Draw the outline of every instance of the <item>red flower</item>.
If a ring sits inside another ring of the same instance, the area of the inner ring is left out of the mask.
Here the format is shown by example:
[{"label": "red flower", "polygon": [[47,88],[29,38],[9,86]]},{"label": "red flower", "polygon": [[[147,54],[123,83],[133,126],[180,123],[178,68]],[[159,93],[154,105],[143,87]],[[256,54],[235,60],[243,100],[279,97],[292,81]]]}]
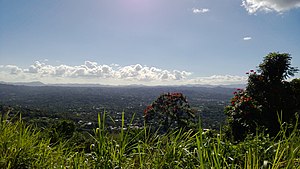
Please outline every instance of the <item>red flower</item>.
[{"label": "red flower", "polygon": [[154,106],[151,105],[147,106],[148,107],[144,110],[144,114],[147,115],[147,113],[153,109],[153,107]]},{"label": "red flower", "polygon": [[171,96],[174,97],[182,97],[182,93],[171,93]]}]

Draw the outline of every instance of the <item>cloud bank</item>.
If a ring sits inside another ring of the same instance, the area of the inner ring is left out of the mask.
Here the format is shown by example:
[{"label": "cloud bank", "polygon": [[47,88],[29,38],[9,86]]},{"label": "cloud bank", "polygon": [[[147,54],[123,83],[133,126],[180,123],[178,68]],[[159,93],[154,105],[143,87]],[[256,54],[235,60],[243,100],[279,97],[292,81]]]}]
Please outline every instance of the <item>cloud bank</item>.
[{"label": "cloud bank", "polygon": [[248,12],[248,13],[252,14],[257,12],[260,11],[270,12],[275,11],[281,13],[288,10],[295,8],[299,8],[300,6],[300,0],[243,0],[242,5]]},{"label": "cloud bank", "polygon": [[208,77],[191,77],[193,73],[186,71],[172,70],[168,70],[155,67],[150,67],[145,65],[137,64],[126,66],[120,66],[116,64],[108,65],[101,65],[96,62],[89,61],[85,61],[84,64],[72,66],[63,64],[54,66],[40,61],[36,61],[27,68],[21,68],[16,65],[4,65],[0,66],[0,80],[5,81],[17,82],[24,81],[22,82],[35,81],[40,81],[46,83],[93,83],[113,85],[143,84],[146,85],[173,85],[196,84],[209,84],[213,85],[230,84],[238,84],[246,82],[246,78],[244,77],[225,75],[224,76],[216,75]]}]

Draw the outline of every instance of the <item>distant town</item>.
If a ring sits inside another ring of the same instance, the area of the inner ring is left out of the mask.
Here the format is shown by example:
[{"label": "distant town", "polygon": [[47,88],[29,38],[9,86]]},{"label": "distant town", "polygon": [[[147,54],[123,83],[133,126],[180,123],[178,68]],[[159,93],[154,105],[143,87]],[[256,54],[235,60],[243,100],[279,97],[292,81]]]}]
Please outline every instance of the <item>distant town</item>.
[{"label": "distant town", "polygon": [[[125,122],[127,126],[135,128],[143,127],[144,123],[143,112],[147,105],[151,104],[160,94],[170,92],[180,92],[184,94],[192,108],[196,110],[196,117],[198,121],[199,117],[204,128],[212,128],[217,129],[225,123],[224,107],[229,104],[229,101],[235,88],[230,87],[210,86],[158,86],[154,87],[140,86],[123,86],[119,87],[111,86],[101,86],[97,85],[91,86],[84,85],[58,86],[51,86],[36,82],[34,83],[0,84],[0,103],[2,107],[8,106],[13,109],[10,115],[13,116],[17,113],[21,113],[23,120],[34,123],[38,126],[44,127],[58,120],[70,120],[76,123],[81,130],[89,130],[97,127],[97,117],[98,113],[106,113],[107,117],[106,123],[108,124],[110,130],[118,130],[121,125],[121,121],[122,111],[125,115]],[[133,120],[131,124],[128,123]]]}]

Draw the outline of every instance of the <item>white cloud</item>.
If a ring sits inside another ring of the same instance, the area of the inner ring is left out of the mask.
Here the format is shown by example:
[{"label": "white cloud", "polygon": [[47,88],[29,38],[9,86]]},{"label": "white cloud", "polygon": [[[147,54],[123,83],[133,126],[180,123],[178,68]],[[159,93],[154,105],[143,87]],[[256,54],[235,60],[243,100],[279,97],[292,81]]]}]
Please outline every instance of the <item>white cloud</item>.
[{"label": "white cloud", "polygon": [[121,65],[113,63],[111,64],[110,65],[110,66],[115,67],[119,67]]},{"label": "white cloud", "polygon": [[263,11],[268,12],[275,11],[281,13],[288,10],[295,8],[299,8],[300,6],[300,0],[243,0],[242,5],[242,6],[246,8],[247,11],[251,14],[255,13],[259,11]]},{"label": "white cloud", "polygon": [[85,60],[85,64],[87,67],[88,68],[92,69],[97,67],[97,63],[96,62],[86,61]]},{"label": "white cloud", "polygon": [[22,68],[21,70],[18,66],[12,65],[7,65],[4,67],[10,70],[10,74],[15,75],[20,74],[22,72]]},{"label": "white cloud", "polygon": [[252,40],[252,37],[244,37],[243,40],[245,41]]},{"label": "white cloud", "polygon": [[199,8],[194,8],[192,9],[194,14],[205,13],[209,12],[210,10],[206,8],[198,9]]},{"label": "white cloud", "polygon": [[176,70],[172,71],[164,70],[157,68],[153,67],[143,66],[139,64],[135,64],[137,65],[132,65],[119,68],[115,73],[116,77],[118,78],[132,80],[149,81],[153,81],[157,80],[161,81],[166,80],[181,80],[186,78],[191,74],[190,72],[182,71],[178,71]]},{"label": "white cloud", "polygon": [[247,77],[245,76],[241,76],[223,75],[212,75],[214,76],[204,77],[200,77],[193,79],[191,79],[189,83],[192,84],[205,84],[209,85],[210,84],[216,85],[220,85],[237,84],[246,83],[247,79]]},{"label": "white cloud", "polygon": [[9,69],[11,74],[18,74],[22,72],[29,76],[35,73],[35,76],[46,77],[56,77],[79,78],[100,78],[104,79],[108,78],[119,79],[132,80],[145,81],[176,80],[180,80],[184,79],[190,75],[191,73],[184,71],[180,71],[176,70],[172,71],[164,70],[154,67],[143,66],[140,64],[131,65],[122,67],[115,64],[111,66],[107,65],[99,65],[95,62],[87,61],[82,65],[72,66],[66,65],[62,65],[54,66],[40,62],[41,61],[37,61],[26,69],[22,69],[17,66],[13,65],[8,65],[4,67]]},{"label": "white cloud", "polygon": [[212,85],[231,84],[238,84],[246,82],[246,77],[234,76],[227,75],[223,76],[219,75],[215,75],[207,77],[191,77],[192,73],[187,71],[172,70],[168,70],[155,67],[150,67],[145,65],[137,64],[127,66],[113,65],[101,65],[95,62],[87,61],[84,64],[72,66],[63,64],[55,66],[36,61],[27,68],[23,69],[15,65],[4,65],[0,70],[0,79],[3,81],[40,81],[46,83],[93,83],[113,85],[139,84],[150,85],[174,85],[197,84],[208,84]]}]

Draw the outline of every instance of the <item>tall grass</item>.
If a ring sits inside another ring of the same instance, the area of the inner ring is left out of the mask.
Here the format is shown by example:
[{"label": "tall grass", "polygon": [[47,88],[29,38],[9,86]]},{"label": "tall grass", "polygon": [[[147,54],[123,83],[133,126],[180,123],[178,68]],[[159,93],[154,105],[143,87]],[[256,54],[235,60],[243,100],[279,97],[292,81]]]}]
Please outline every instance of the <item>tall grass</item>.
[{"label": "tall grass", "polygon": [[224,137],[222,131],[204,131],[201,127],[196,131],[175,130],[162,134],[149,130],[146,126],[142,129],[133,129],[125,125],[125,114],[122,112],[122,125],[120,131],[115,135],[108,132],[107,127],[105,123],[107,118],[104,114],[98,116],[98,127],[91,136],[95,142],[90,147],[90,152],[79,151],[65,142],[53,145],[50,144],[50,138],[44,137],[43,133],[38,131],[34,128],[26,125],[20,120],[12,122],[4,118],[0,119],[0,168],[105,168],[198,168],[202,169],[211,168],[248,168],[266,168],[270,169],[289,168],[300,168],[300,136],[296,126],[293,131],[287,134],[287,127],[283,124],[276,138],[271,138],[267,135],[259,134],[248,138],[242,142],[234,144]]},{"label": "tall grass", "polygon": [[7,115],[4,118],[0,117],[0,168],[14,169],[21,168],[61,168],[75,165],[73,158],[79,158],[77,154],[69,147],[65,147],[65,143],[61,143],[56,145],[52,147],[50,143],[50,139],[44,137],[43,133],[30,126],[26,126],[21,119],[13,119],[14,122],[8,120]]},{"label": "tall grass", "polygon": [[[268,135],[260,134],[250,137],[243,142],[236,144],[232,143],[224,137],[221,131],[205,131],[201,128],[196,131],[189,130],[189,131],[176,130],[163,134],[156,132],[152,132],[146,128],[138,131],[133,131],[127,125],[127,130],[124,130],[124,112],[122,118],[123,123],[118,137],[112,138],[105,130],[105,114],[99,122],[99,127],[95,139],[99,145],[107,145],[106,147],[96,146],[98,150],[93,152],[99,152],[97,158],[105,156],[109,163],[104,165],[100,163],[96,163],[93,167],[112,168],[200,168],[204,169],[209,168],[270,168],[274,169],[281,168],[300,168],[299,162],[300,156],[299,150],[300,146],[299,133],[296,126],[290,135],[286,136],[287,128],[283,127],[281,131],[276,138],[270,138]],[[105,150],[106,154],[100,153]]]}]

